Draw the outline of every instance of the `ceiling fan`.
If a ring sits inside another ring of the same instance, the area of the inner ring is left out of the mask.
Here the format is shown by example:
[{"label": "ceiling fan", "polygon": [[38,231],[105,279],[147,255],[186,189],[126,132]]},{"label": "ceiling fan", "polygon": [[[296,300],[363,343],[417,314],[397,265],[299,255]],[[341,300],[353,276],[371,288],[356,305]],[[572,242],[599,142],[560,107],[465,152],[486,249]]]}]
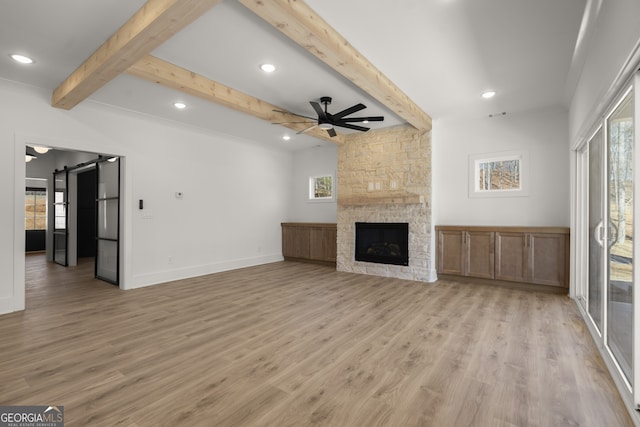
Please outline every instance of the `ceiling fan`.
[{"label": "ceiling fan", "polygon": [[384,116],[362,117],[345,117],[366,108],[364,104],[360,103],[334,114],[330,114],[327,110],[327,106],[331,104],[332,97],[320,97],[320,103],[324,104],[324,111],[318,102],[310,101],[311,105],[317,114],[317,118],[310,117],[280,110],[274,110],[272,111],[307,119],[310,119],[306,121],[288,122],[273,123],[277,124],[312,123],[314,124],[298,132],[300,134],[308,131],[316,127],[325,130],[332,138],[337,135],[334,128],[336,126],[366,132],[371,128],[352,124],[353,123],[366,123],[374,121],[384,121]]}]

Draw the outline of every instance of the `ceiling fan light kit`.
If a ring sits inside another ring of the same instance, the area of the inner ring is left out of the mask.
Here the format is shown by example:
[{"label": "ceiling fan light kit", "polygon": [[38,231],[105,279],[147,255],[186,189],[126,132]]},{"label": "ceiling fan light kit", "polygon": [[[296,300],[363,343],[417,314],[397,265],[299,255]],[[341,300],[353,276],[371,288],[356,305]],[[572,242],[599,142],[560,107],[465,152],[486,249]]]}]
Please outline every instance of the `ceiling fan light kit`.
[{"label": "ceiling fan light kit", "polygon": [[374,121],[384,121],[384,116],[360,117],[345,117],[367,108],[364,104],[360,103],[334,114],[329,113],[327,107],[332,103],[332,97],[320,97],[320,101],[324,106],[324,110],[317,101],[309,101],[317,115],[317,118],[297,114],[286,111],[276,110],[272,111],[307,119],[310,121],[286,122],[273,123],[277,124],[308,123],[312,125],[298,132],[298,134],[306,132],[316,127],[326,131],[331,137],[335,137],[337,134],[334,127],[339,127],[366,132],[371,128],[352,124],[353,123],[368,123]]}]

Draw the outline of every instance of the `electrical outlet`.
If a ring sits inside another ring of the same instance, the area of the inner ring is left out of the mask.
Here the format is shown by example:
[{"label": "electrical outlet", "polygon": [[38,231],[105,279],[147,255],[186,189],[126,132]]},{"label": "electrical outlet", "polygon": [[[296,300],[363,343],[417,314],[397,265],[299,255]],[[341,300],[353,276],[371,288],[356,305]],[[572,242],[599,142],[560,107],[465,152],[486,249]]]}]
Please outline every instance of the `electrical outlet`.
[{"label": "electrical outlet", "polygon": [[393,190],[396,190],[398,186],[396,180],[391,180],[390,184],[390,188]]},{"label": "electrical outlet", "polygon": [[374,184],[373,182],[369,182],[368,185],[368,191],[373,191],[374,189]]},{"label": "electrical outlet", "polygon": [[380,182],[376,182],[375,185],[375,190],[377,191],[381,190],[381,184]]}]

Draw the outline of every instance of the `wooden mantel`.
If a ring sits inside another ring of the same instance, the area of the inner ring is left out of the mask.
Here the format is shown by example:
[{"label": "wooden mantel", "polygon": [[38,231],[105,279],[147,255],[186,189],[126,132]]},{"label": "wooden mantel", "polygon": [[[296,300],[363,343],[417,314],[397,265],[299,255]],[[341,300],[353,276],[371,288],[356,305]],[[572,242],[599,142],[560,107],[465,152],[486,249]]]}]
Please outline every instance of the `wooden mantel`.
[{"label": "wooden mantel", "polygon": [[343,198],[339,197],[337,202],[338,206],[362,206],[385,205],[391,204],[398,205],[425,204],[424,196],[417,194],[400,192],[397,194],[387,194],[383,196],[363,196],[347,197]]}]

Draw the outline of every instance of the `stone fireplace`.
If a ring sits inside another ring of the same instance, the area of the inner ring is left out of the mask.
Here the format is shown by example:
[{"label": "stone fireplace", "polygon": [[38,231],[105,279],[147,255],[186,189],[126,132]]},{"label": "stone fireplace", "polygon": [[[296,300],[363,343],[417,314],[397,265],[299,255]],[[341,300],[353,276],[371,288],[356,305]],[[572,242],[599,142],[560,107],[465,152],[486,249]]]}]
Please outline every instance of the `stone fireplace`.
[{"label": "stone fireplace", "polygon": [[[417,130],[409,126],[403,126],[359,134],[351,134],[339,148],[338,155],[337,270],[429,282],[436,280],[434,256],[432,245],[431,196],[431,133]],[[355,233],[356,223],[407,223],[409,232],[408,241],[408,265],[397,265],[355,261]]]}]

